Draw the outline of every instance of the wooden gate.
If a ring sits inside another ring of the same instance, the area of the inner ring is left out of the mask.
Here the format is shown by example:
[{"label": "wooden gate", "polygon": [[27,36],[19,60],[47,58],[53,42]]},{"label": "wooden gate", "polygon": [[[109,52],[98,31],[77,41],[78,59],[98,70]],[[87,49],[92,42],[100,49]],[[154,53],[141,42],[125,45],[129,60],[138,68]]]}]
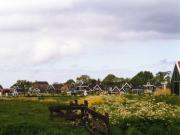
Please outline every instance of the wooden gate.
[{"label": "wooden gate", "polygon": [[90,134],[95,135],[99,132],[103,133],[105,135],[109,135],[109,128],[110,130],[109,123],[109,116],[107,112],[105,115],[104,115],[98,112],[97,113],[95,108],[92,109],[88,108],[88,101],[86,101],[85,99],[84,104],[79,105],[77,100],[75,100],[75,103],[71,102],[69,103],[71,104],[67,105],[49,106],[50,115],[50,119],[58,118],[62,118],[66,120],[75,121],[84,126],[90,133]]}]

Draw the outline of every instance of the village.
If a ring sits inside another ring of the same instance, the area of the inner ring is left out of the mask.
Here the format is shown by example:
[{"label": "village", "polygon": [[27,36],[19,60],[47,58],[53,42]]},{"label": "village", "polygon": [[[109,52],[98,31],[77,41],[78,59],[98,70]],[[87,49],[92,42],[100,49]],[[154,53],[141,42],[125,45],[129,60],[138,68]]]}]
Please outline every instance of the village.
[{"label": "village", "polygon": [[141,71],[131,78],[126,78],[118,77],[112,74],[108,74],[103,80],[98,79],[94,79],[87,75],[82,75],[76,78],[76,80],[70,79],[63,83],[56,83],[50,84],[46,81],[39,81],[31,82],[27,80],[19,80],[9,88],[4,88],[0,85],[0,125],[1,123],[0,132],[3,135],[11,135],[13,130],[14,135],[42,135],[40,134],[49,135],[70,135],[68,134],[77,135],[75,134],[84,135],[143,135],[176,135],[180,132],[179,128],[180,116],[180,97],[180,62],[176,62],[173,71],[158,72],[154,75],[151,71]]},{"label": "village", "polygon": [[[75,83],[75,81],[71,79],[64,83],[58,83],[50,84],[46,81],[38,81],[32,82],[24,80],[20,80],[10,88],[4,88],[0,85],[0,97],[6,96],[45,96],[49,95],[54,96],[60,95],[79,96],[95,95],[95,94],[99,95],[100,94],[135,94],[139,95],[147,93],[151,94],[157,90],[160,89],[171,89],[171,93],[176,95],[180,95],[180,61],[175,64],[174,70],[172,73],[168,71],[166,72],[161,72],[157,73],[155,77],[153,77],[152,73],[148,72],[149,71],[141,72],[131,79],[125,79],[116,77],[115,75],[109,74],[103,81],[92,79],[87,75],[83,75],[78,78],[77,79]],[[141,83],[137,82],[137,83],[132,82],[134,81],[132,80],[137,78],[140,78],[140,81],[145,80]],[[144,76],[149,76],[148,78],[144,78],[143,76],[140,76],[140,74],[144,74]]]}]

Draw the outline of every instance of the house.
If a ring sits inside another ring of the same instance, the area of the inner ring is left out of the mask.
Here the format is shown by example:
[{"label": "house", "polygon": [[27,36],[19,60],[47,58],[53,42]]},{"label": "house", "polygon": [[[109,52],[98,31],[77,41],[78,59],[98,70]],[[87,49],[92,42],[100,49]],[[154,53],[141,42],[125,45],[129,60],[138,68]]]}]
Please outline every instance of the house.
[{"label": "house", "polygon": [[162,83],[161,81],[161,88],[166,89],[167,88],[168,82],[167,81],[163,81]]},{"label": "house", "polygon": [[111,95],[112,94],[115,94],[120,93],[121,88],[120,90],[116,85],[114,88],[110,90]]},{"label": "house", "polygon": [[180,95],[180,61],[176,63],[174,69],[172,76],[171,83],[171,89],[173,94]]},{"label": "house", "polygon": [[63,86],[63,84],[59,83],[54,83],[53,86],[55,90],[55,93],[61,93],[61,89]]},{"label": "house", "polygon": [[61,91],[60,89],[61,93],[65,93],[69,91],[70,91],[70,86],[71,85],[65,84],[61,87]]},{"label": "house", "polygon": [[155,89],[156,87],[149,82],[148,81],[146,85],[143,85],[144,89],[145,89],[144,92],[147,93],[152,93]]},{"label": "house", "polygon": [[124,93],[128,93],[132,88],[132,86],[128,83],[127,82],[123,85],[122,86],[122,87],[120,91],[124,91]]},{"label": "house", "polygon": [[29,88],[28,93],[29,94],[34,94],[39,95],[40,93],[40,89],[36,88],[32,89],[34,88]]},{"label": "house", "polygon": [[127,92],[125,90],[121,88],[121,89],[117,86],[114,87],[114,88],[110,90],[110,93],[113,94],[123,94]]},{"label": "house", "polygon": [[47,92],[50,93],[55,93],[55,89],[53,85],[49,85],[47,89]]},{"label": "house", "polygon": [[88,94],[91,90],[89,87],[89,86],[81,84],[79,86],[75,87],[71,90],[71,95],[82,95],[87,96],[87,92]]},{"label": "house", "polygon": [[138,94],[136,95],[144,94],[144,89],[140,88],[135,88],[137,89],[132,89],[131,92],[133,94]]},{"label": "house", "polygon": [[4,88],[6,89],[0,89],[0,93],[1,95],[0,96],[7,96],[11,93],[12,93],[11,89],[10,89]]},{"label": "house", "polygon": [[27,91],[26,90],[18,87],[19,86],[13,85],[15,86],[11,86],[11,88],[12,90],[17,92],[19,94],[23,94]]},{"label": "house", "polygon": [[32,89],[34,89],[38,90],[36,89],[40,90],[40,93],[44,93],[48,92],[48,88],[49,86],[48,82],[44,81],[37,81],[32,84]]},{"label": "house", "polygon": [[94,86],[92,90],[93,91],[103,91],[99,85],[98,84]]}]

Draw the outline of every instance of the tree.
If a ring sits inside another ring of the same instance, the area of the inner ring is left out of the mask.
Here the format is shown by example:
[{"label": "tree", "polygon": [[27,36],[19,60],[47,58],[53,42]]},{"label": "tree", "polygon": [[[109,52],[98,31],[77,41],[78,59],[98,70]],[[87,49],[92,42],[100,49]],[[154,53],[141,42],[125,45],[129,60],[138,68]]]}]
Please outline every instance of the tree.
[{"label": "tree", "polygon": [[19,90],[21,91],[24,92],[24,94],[28,91],[31,86],[32,88],[32,82],[25,80],[17,80],[17,82],[11,87],[16,87],[18,91]]},{"label": "tree", "polygon": [[89,82],[89,86],[91,87],[93,87],[97,84],[101,84],[95,79],[90,79]]},{"label": "tree", "polygon": [[120,78],[115,76],[116,75],[110,74],[109,74],[103,79],[102,84],[106,87],[113,87],[117,85],[117,86],[121,86],[124,80],[124,78]]},{"label": "tree", "polygon": [[143,85],[147,83],[148,82],[152,82],[153,78],[154,77],[152,73],[148,71],[143,71],[145,72],[142,71],[140,72],[132,78],[130,82],[131,82],[131,83],[134,87],[138,87]]},{"label": "tree", "polygon": [[161,85],[161,83],[166,81],[168,84],[169,87],[170,83],[170,79],[171,81],[170,77],[170,73],[172,72],[168,71],[165,71],[167,72],[158,72],[154,78],[153,81],[155,85]]},{"label": "tree", "polygon": [[90,76],[86,75],[81,75],[79,78],[78,76],[76,80],[78,84],[79,83],[85,85],[89,85],[90,84],[90,80],[91,80]]},{"label": "tree", "polygon": [[65,84],[69,87],[70,90],[75,88],[75,84],[76,85],[74,80],[72,79],[68,79],[70,80],[67,80]]},{"label": "tree", "polygon": [[66,84],[70,84],[71,85],[75,84],[75,81],[72,79],[70,79],[66,81]]}]

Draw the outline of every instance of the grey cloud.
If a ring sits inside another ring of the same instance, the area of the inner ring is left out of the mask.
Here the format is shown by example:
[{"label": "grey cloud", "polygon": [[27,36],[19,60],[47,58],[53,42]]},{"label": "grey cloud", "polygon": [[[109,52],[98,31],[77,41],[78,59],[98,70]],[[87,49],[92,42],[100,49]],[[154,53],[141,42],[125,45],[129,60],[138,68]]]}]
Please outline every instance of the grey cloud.
[{"label": "grey cloud", "polygon": [[101,0],[97,1],[93,0],[89,2],[83,2],[79,8],[77,4],[77,7],[75,7],[81,11],[85,10],[93,12],[112,15],[112,16],[116,17],[116,23],[112,24],[116,26],[118,30],[120,26],[122,29],[123,27],[123,31],[153,31],[161,33],[163,36],[163,33],[175,34],[180,32],[180,28],[176,27],[180,24],[180,2],[177,0],[167,1],[169,0],[163,0],[155,1],[157,0],[145,1],[139,0],[133,1],[129,0],[123,1],[117,1],[115,0],[111,1]]},{"label": "grey cloud", "polygon": [[46,4],[40,3],[36,5],[45,5],[45,8],[39,8],[33,4],[27,10],[23,8],[20,11],[17,9],[9,14],[16,14],[20,16],[18,21],[16,16],[15,18],[6,21],[11,21],[12,23],[3,24],[2,25],[0,21],[0,29],[4,31],[22,31],[37,32],[43,29],[49,29],[54,32],[60,35],[69,37],[74,36],[78,38],[82,37],[85,39],[94,39],[96,38],[104,40],[128,40],[135,39],[139,40],[156,38],[161,39],[177,39],[180,34],[180,28],[176,26],[180,25],[180,2],[177,0],[167,1],[169,0],[146,0],[148,1],[136,0],[135,1],[127,0],[125,1],[121,0],[81,0],[72,3],[69,0],[70,6],[65,5],[65,8],[62,8],[61,3],[56,1],[50,2],[49,7],[47,0]]}]

